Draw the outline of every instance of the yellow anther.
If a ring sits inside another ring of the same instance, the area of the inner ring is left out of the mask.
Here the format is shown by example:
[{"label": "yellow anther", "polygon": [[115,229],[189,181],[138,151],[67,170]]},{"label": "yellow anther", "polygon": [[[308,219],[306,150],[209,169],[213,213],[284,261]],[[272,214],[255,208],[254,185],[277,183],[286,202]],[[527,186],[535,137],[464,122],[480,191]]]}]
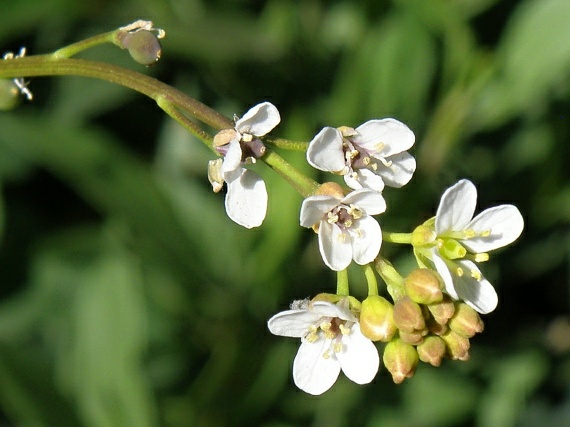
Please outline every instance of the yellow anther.
[{"label": "yellow anther", "polygon": [[491,235],[492,230],[490,228],[489,230],[485,230],[481,232],[481,236],[484,237],[489,237],[487,236]]},{"label": "yellow anther", "polygon": [[331,224],[338,222],[339,218],[338,214],[335,214],[331,212],[330,211],[327,215],[327,222]]},{"label": "yellow anther", "polygon": [[375,148],[378,153],[379,152],[385,147],[385,144],[382,142],[380,142],[375,145]]},{"label": "yellow anther", "polygon": [[241,140],[245,142],[251,142],[253,139],[253,135],[252,135],[248,133],[243,133],[242,136]]},{"label": "yellow anther", "polygon": [[371,158],[368,156],[364,157],[363,157],[362,161],[365,166],[368,166],[371,162]]},{"label": "yellow anther", "polygon": [[322,356],[324,359],[328,359],[330,358],[330,354],[328,349],[327,351],[324,352]]},{"label": "yellow anther", "polygon": [[372,170],[377,171],[378,167],[378,165],[375,161],[373,164],[372,162],[369,166]]},{"label": "yellow anther", "polygon": [[463,231],[463,238],[468,239],[475,237],[478,234],[472,229],[467,229]]},{"label": "yellow anther", "polygon": [[340,233],[338,236],[338,241],[341,243],[345,242],[346,238],[346,234],[344,233]]},{"label": "yellow anther", "polygon": [[325,338],[330,339],[334,339],[336,336],[338,334],[331,330],[328,330],[324,332]]},{"label": "yellow anther", "polygon": [[462,277],[464,275],[464,271],[461,267],[457,267],[456,270],[456,274],[458,277]]},{"label": "yellow anther", "polygon": [[334,353],[340,353],[342,350],[342,343],[340,342],[335,342],[333,345],[333,349]]},{"label": "yellow anther", "polygon": [[320,329],[322,329],[324,331],[330,330],[332,326],[331,322],[327,321],[323,321],[320,325]]},{"label": "yellow anther", "polygon": [[489,256],[488,253],[479,253],[474,255],[474,261],[477,262],[484,262],[489,260]]},{"label": "yellow anther", "polygon": [[349,154],[350,154],[350,159],[353,159],[359,155],[359,151],[354,149],[352,150],[351,150]]},{"label": "yellow anther", "polygon": [[471,277],[479,281],[482,279],[482,276],[480,272],[476,270],[471,270],[470,273]]},{"label": "yellow anther", "polygon": [[352,216],[354,220],[355,219],[358,219],[362,217],[362,211],[356,207],[352,204],[351,204],[347,210],[348,214]]},{"label": "yellow anther", "polygon": [[319,338],[318,334],[317,333],[313,331],[306,335],[305,340],[306,338],[307,342],[312,343],[316,342]]},{"label": "yellow anther", "polygon": [[344,324],[340,324],[339,327],[340,330],[343,335],[349,335],[350,333],[350,328],[346,327]]}]

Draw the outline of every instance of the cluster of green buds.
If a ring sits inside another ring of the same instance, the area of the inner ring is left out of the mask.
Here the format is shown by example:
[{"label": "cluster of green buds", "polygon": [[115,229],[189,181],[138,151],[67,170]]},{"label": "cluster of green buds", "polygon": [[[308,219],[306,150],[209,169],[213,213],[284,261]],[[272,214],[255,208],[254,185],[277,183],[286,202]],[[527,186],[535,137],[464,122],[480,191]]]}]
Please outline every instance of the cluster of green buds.
[{"label": "cluster of green buds", "polygon": [[380,295],[371,295],[362,302],[360,317],[361,332],[371,340],[387,343],[383,355],[383,360],[395,383],[400,383],[413,376],[419,361],[438,367],[444,358],[464,361],[469,359],[470,338],[483,330],[483,323],[478,313],[463,301],[452,301],[450,297],[443,292],[443,283],[438,273],[430,269],[420,268],[411,272],[403,281],[403,292],[393,304]]}]

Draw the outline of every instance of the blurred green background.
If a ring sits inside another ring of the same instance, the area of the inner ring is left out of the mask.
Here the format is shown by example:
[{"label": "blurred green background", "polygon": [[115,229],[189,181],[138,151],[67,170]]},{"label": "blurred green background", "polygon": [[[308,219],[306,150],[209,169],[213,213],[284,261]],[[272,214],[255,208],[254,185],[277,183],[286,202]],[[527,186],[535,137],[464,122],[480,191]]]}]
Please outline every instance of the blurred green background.
[{"label": "blurred green background", "polygon": [[[566,0],[334,0],[113,0],[0,0],[0,50],[17,52],[24,45],[30,54],[50,52],[63,45],[145,18],[166,30],[161,61],[146,70],[115,46],[100,46],[80,57],[113,62],[160,78],[230,117],[268,99],[280,108],[282,122],[273,135],[307,142],[323,126],[358,125],[371,118],[396,117],[415,130],[418,169],[412,182],[401,190],[385,190],[389,210],[380,219],[384,230],[409,231],[434,214],[442,191],[463,177],[478,184],[480,209],[503,203],[516,203],[527,221],[522,238],[482,267],[500,294],[499,309],[485,317],[486,331],[473,339],[470,362],[445,362],[440,369],[421,364],[414,378],[396,386],[384,369],[370,386],[358,386],[342,377],[327,394],[316,398],[298,391],[292,383],[291,366],[299,341],[269,335],[265,321],[293,300],[335,290],[335,277],[321,262],[314,234],[297,226],[301,197],[263,164],[255,166],[270,187],[269,214],[263,227],[250,232],[232,223],[225,215],[222,194],[213,194],[206,177],[207,160],[213,155],[143,96],[108,83],[76,77],[32,79],[33,101],[0,116],[0,426],[330,426],[570,426],[570,226],[570,2]],[[411,266],[410,250],[385,244],[382,250],[404,274]],[[362,298],[366,290],[358,269],[351,273],[353,293]],[[287,159],[318,179],[305,165],[303,154],[282,153]]]}]

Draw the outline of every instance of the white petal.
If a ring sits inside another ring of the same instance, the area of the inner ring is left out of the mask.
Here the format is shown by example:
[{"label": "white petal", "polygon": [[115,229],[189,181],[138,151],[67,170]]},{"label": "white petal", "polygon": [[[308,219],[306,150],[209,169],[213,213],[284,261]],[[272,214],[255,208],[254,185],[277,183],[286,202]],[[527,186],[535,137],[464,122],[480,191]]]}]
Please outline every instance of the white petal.
[{"label": "white petal", "polygon": [[324,262],[330,268],[335,271],[341,271],[348,267],[352,260],[352,249],[350,236],[346,233],[343,233],[338,226],[331,224],[326,221],[320,221],[319,235],[318,239],[320,252]]},{"label": "white petal", "polygon": [[471,220],[476,206],[477,192],[475,187],[469,180],[461,180],[445,191],[441,198],[439,206],[437,211],[435,225],[437,235],[439,236],[451,231],[461,231],[465,229]]},{"label": "white petal", "polygon": [[357,169],[356,171],[357,175],[355,179],[350,172],[344,175],[345,182],[349,187],[353,189],[368,188],[373,190],[377,192],[382,192],[384,188],[384,182],[383,178],[375,173],[368,169]]},{"label": "white petal", "polygon": [[342,342],[343,348],[341,352],[335,354],[344,373],[349,379],[358,384],[367,384],[371,382],[377,374],[380,364],[378,351],[374,344],[368,339],[361,334],[359,323],[352,326],[350,334],[342,336]]},{"label": "white petal", "polygon": [[353,191],[346,196],[341,201],[341,203],[348,205],[352,204],[363,211],[368,215],[376,215],[384,212],[386,208],[386,204],[382,194],[367,188],[357,190]]},{"label": "white petal", "polygon": [[276,107],[272,104],[268,102],[263,102],[251,108],[248,112],[244,114],[242,118],[237,121],[235,127],[240,133],[246,133],[257,136],[264,136],[279,124],[280,120],[280,115]]},{"label": "white petal", "polygon": [[320,221],[326,213],[327,213],[339,204],[339,200],[331,196],[309,196],[303,200],[300,213],[300,225],[307,228],[311,227]]},{"label": "white petal", "polygon": [[343,309],[339,305],[335,304],[325,301],[315,301],[310,304],[310,310],[315,313],[318,313],[320,317],[334,317],[339,318],[343,320],[356,321],[356,317],[348,310]]},{"label": "white petal", "polygon": [[453,278],[451,273],[448,267],[445,262],[440,256],[438,251],[434,248],[431,255],[431,259],[437,272],[438,272],[444,282],[445,288],[446,293],[450,295],[450,297],[456,300],[458,299],[458,295],[455,289]]},{"label": "white petal", "polygon": [[275,335],[300,338],[306,335],[310,327],[318,322],[322,315],[318,313],[308,310],[298,309],[300,310],[288,310],[278,313],[268,320],[268,327],[271,333]]},{"label": "white petal", "polygon": [[256,227],[261,225],[266,215],[268,197],[264,181],[255,173],[249,170],[243,168],[227,175],[226,179],[228,186],[228,190],[225,201],[226,212],[233,221],[242,226],[248,228]]},{"label": "white petal", "polygon": [[[497,307],[498,301],[498,297],[495,290],[488,280],[483,277],[475,264],[470,261],[460,261],[456,263],[463,269],[464,273],[462,276],[454,276],[454,283],[458,297],[464,301],[474,309],[483,315],[491,312]],[[478,281],[469,274],[472,270],[482,279]]]},{"label": "white petal", "polygon": [[238,139],[232,140],[229,144],[228,150],[224,158],[222,166],[222,173],[226,174],[227,173],[237,170],[240,166],[242,159],[242,151],[241,146]]},{"label": "white petal", "polygon": [[400,188],[410,181],[416,169],[416,161],[414,157],[407,152],[403,152],[386,158],[387,161],[391,162],[391,166],[385,166],[382,162],[377,162],[377,169],[376,173],[382,177],[386,185],[396,188]]},{"label": "white petal", "polygon": [[351,233],[352,243],[353,258],[356,263],[363,265],[370,263],[377,257],[381,247],[382,239],[381,229],[379,224],[374,218],[367,216],[355,221],[354,226],[357,232]]},{"label": "white petal", "polygon": [[308,163],[315,168],[323,171],[334,172],[338,173],[344,170],[346,165],[343,148],[343,140],[341,132],[337,129],[330,127],[325,127],[315,136],[309,144],[306,155]]},{"label": "white petal", "polygon": [[371,120],[359,126],[356,130],[359,134],[352,138],[353,142],[362,147],[372,152],[378,152],[385,156],[391,156],[407,150],[412,147],[415,141],[415,135],[406,125],[392,118],[378,120]]},{"label": "white petal", "polygon": [[332,355],[324,358],[325,352],[329,351],[331,340],[322,338],[312,343],[303,341],[294,360],[293,367],[293,376],[295,384],[302,390],[313,395],[319,395],[330,389],[337,379],[341,369],[338,360]]},{"label": "white petal", "polygon": [[508,245],[517,239],[523,231],[524,225],[524,220],[519,210],[514,205],[503,205],[485,210],[475,217],[468,225],[466,229],[472,229],[478,232],[491,231],[488,236],[477,237],[461,241],[466,248],[475,253],[486,252]]}]

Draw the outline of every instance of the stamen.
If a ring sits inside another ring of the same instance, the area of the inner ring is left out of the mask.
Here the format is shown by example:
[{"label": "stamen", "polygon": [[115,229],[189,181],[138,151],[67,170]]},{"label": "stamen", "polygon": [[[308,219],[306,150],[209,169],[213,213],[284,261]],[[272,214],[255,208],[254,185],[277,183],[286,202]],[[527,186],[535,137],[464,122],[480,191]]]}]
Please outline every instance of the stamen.
[{"label": "stamen", "polygon": [[346,239],[346,234],[344,233],[342,233],[338,235],[338,240],[340,243],[344,243]]},{"label": "stamen", "polygon": [[338,222],[339,218],[338,214],[331,212],[330,211],[327,215],[327,222],[331,224]]},{"label": "stamen", "polygon": [[477,262],[485,262],[489,260],[489,256],[488,253],[479,253],[474,255],[474,261]]},{"label": "stamen", "polygon": [[485,230],[481,232],[481,236],[484,237],[489,237],[487,236],[491,235],[492,230],[490,228],[489,230]]},{"label": "stamen", "polygon": [[350,328],[346,327],[344,324],[340,324],[339,327],[340,330],[343,335],[349,335],[350,333]]},{"label": "stamen", "polygon": [[342,350],[342,343],[340,342],[335,342],[333,345],[333,349],[334,353],[340,353]]},{"label": "stamen", "polygon": [[327,350],[324,352],[322,357],[325,359],[329,359],[330,357],[330,355],[329,350]]},{"label": "stamen", "polygon": [[464,271],[461,267],[457,267],[456,270],[456,274],[458,277],[462,277],[464,275]]},{"label": "stamen", "polygon": [[253,139],[253,135],[252,135],[248,133],[243,133],[241,139],[244,142],[251,142]]},{"label": "stamen", "polygon": [[476,270],[471,270],[470,273],[471,277],[479,281],[482,279],[482,276],[480,272]]},{"label": "stamen", "polygon": [[353,222],[352,221],[351,219],[346,219],[343,224],[346,228],[350,228],[351,227]]}]

